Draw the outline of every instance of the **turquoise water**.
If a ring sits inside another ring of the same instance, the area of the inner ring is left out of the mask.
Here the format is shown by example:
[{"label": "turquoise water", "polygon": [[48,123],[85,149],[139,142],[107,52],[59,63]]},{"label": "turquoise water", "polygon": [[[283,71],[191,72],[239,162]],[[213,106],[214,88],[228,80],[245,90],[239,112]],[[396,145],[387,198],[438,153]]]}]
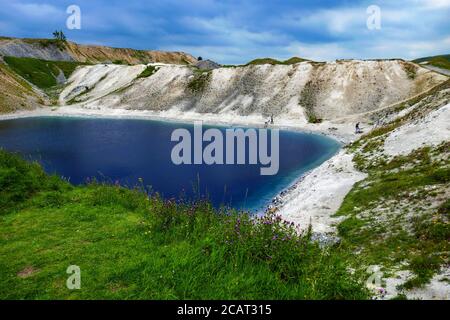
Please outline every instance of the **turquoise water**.
[{"label": "turquoise water", "polygon": [[[288,131],[280,131],[280,164],[278,174],[271,176],[260,176],[261,165],[174,165],[171,160],[171,150],[177,142],[171,142],[171,133],[178,128],[184,128],[192,132],[194,125],[148,120],[69,118],[59,117],[41,117],[0,121],[0,147],[22,154],[27,159],[40,161],[47,173],[55,173],[66,178],[74,184],[82,184],[91,178],[112,183],[118,183],[130,187],[137,185],[140,178],[156,192],[167,198],[178,198],[182,195],[189,200],[199,196],[206,197],[216,206],[225,205],[240,209],[255,211],[264,207],[282,190],[294,182],[300,175],[322,163],[336,153],[340,146],[335,140],[319,135]],[[223,132],[226,128],[216,127]]]}]

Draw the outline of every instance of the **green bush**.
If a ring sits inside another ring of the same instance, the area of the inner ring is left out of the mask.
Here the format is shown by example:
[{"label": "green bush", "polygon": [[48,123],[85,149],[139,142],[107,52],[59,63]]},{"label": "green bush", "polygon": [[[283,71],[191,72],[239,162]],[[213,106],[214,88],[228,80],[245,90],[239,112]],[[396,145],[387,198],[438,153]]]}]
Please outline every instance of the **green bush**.
[{"label": "green bush", "polygon": [[24,161],[18,156],[0,150],[0,214],[10,211],[20,205],[38,191],[51,190],[60,190],[67,187],[67,184],[54,176],[47,176],[38,163],[29,163]]},{"label": "green bush", "polygon": [[142,73],[137,76],[137,78],[144,78],[148,77],[152,75],[158,71],[158,68],[154,66],[150,65],[146,67],[146,68]]},{"label": "green bush", "polygon": [[209,83],[211,78],[211,73],[212,72],[208,71],[195,70],[193,78],[191,79],[187,85],[188,90],[192,93],[194,94],[201,93],[205,90]]}]

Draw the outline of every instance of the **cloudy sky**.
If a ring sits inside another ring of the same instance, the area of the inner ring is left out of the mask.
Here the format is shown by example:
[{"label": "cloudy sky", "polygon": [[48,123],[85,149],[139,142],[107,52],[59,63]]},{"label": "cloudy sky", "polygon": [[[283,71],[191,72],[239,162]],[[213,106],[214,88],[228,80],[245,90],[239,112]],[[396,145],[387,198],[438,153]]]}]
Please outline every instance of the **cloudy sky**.
[{"label": "cloudy sky", "polygon": [[[311,1],[287,0],[260,1],[254,0],[140,0],[95,0],[78,1],[0,0],[0,35],[22,37],[50,37],[54,29],[62,29],[70,40],[81,43],[149,49],[185,51],[194,55],[212,59],[224,64],[244,63],[256,57],[272,57],[280,59],[298,56],[316,60],[330,60],[342,58],[390,58],[397,57],[409,59],[431,55],[450,53],[450,0],[342,1],[320,0]],[[66,25],[67,15],[66,10],[69,5],[78,5],[81,10],[81,30],[67,30]],[[366,9],[371,5],[377,5],[381,11],[381,29],[370,29],[366,26],[369,15]]]}]

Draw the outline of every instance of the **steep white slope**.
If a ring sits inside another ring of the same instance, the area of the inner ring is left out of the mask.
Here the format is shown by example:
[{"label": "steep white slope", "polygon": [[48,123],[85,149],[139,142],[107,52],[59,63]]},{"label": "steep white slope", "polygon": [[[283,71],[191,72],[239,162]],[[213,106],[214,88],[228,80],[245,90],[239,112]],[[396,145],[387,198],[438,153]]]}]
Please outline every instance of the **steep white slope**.
[{"label": "steep white slope", "polygon": [[239,67],[221,68],[208,72],[199,71],[187,66],[171,65],[159,65],[159,70],[148,78],[135,78],[146,66],[108,66],[100,65],[84,67],[77,70],[69,80],[71,84],[61,93],[61,101],[69,101],[86,85],[90,91],[78,100],[83,102],[81,107],[92,109],[117,109],[153,111],[164,116],[190,113],[200,119],[204,114],[217,115],[217,118],[250,117],[263,119],[273,114],[276,120],[290,121],[296,123],[306,123],[309,116],[326,120],[332,120],[343,116],[356,114],[376,109],[406,98],[423,91],[446,79],[446,77],[400,60],[387,61],[342,61],[326,63],[305,62],[293,65],[255,65]]},{"label": "steep white slope", "polygon": [[450,140],[450,104],[448,104],[432,112],[422,119],[418,119],[413,123],[403,126],[393,131],[386,139],[384,145],[384,152],[391,156],[402,155],[406,155],[410,153],[414,150],[426,146],[435,146],[445,141]]},{"label": "steep white slope", "polygon": [[68,84],[60,94],[60,103],[63,104],[76,98],[75,102],[93,100],[97,99],[113,92],[129,84],[145,69],[145,65],[126,66],[120,65],[100,64],[102,65],[87,66],[77,69],[69,79]]}]

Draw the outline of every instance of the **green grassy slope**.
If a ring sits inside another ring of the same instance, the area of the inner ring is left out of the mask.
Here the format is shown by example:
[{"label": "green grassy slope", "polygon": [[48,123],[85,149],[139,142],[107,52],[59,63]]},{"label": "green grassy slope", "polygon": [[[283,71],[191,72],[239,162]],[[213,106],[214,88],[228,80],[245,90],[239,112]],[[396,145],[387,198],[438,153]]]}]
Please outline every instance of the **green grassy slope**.
[{"label": "green grassy slope", "polygon": [[48,61],[39,59],[29,58],[3,57],[8,66],[18,74],[25,79],[42,89],[47,89],[57,85],[56,78],[59,74],[61,69],[67,79],[70,76],[77,66],[82,64],[78,62],[60,61]]},{"label": "green grassy slope", "polygon": [[[450,102],[450,80],[428,94],[409,104],[416,106],[411,112],[388,123],[366,134],[360,139],[347,147],[348,151],[354,154],[354,161],[358,169],[369,174],[366,179],[356,184],[346,197],[337,214],[347,218],[338,226],[339,234],[343,240],[342,246],[359,253],[352,258],[356,266],[382,265],[386,276],[392,275],[395,270],[409,270],[413,276],[403,285],[404,289],[422,287],[444,266],[449,265],[450,239],[450,201],[447,196],[450,183],[450,140],[437,146],[425,146],[415,150],[409,154],[388,159],[383,153],[384,142],[390,133],[401,126],[415,122],[431,112]],[[394,113],[407,107],[399,105]]]},{"label": "green grassy slope", "polygon": [[33,90],[29,83],[19,76],[6,65],[2,62],[0,62],[0,113],[4,113],[11,112],[22,109],[30,109],[38,105],[38,103],[42,103],[40,98]]},{"label": "green grassy slope", "polygon": [[[424,147],[407,156],[397,157],[390,161],[373,164],[361,164],[361,169],[369,174],[368,178],[357,184],[347,196],[337,215],[349,217],[337,227],[339,232],[349,250],[359,250],[357,265],[383,265],[388,273],[399,268],[411,271],[414,276],[403,286],[407,289],[424,286],[439,271],[441,267],[448,264],[448,254],[450,250],[450,200],[445,198],[446,188],[450,183],[450,142],[435,148]],[[364,158],[364,153],[360,152],[357,159]],[[374,140],[365,145],[371,148],[370,144],[378,140]]]},{"label": "green grassy slope", "polygon": [[[260,299],[344,299],[367,298],[367,294],[348,272],[345,263],[346,257],[339,247],[325,250],[310,242],[308,236],[298,237],[291,226],[272,216],[252,221],[245,213],[239,214],[225,210],[216,211],[203,201],[192,204],[182,204],[172,201],[163,201],[156,195],[148,197],[143,186],[130,190],[119,187],[92,183],[86,186],[75,187],[53,176],[47,176],[37,164],[28,163],[13,155],[0,151],[0,299],[187,299],[221,298],[226,299],[255,298]],[[68,265],[78,265],[81,269],[81,290],[68,290],[66,286]]]},{"label": "green grassy slope", "polygon": [[428,62],[428,64],[439,68],[450,70],[450,54],[448,55],[443,55],[428,57],[426,57],[414,60],[412,61],[419,64],[423,62]]}]

